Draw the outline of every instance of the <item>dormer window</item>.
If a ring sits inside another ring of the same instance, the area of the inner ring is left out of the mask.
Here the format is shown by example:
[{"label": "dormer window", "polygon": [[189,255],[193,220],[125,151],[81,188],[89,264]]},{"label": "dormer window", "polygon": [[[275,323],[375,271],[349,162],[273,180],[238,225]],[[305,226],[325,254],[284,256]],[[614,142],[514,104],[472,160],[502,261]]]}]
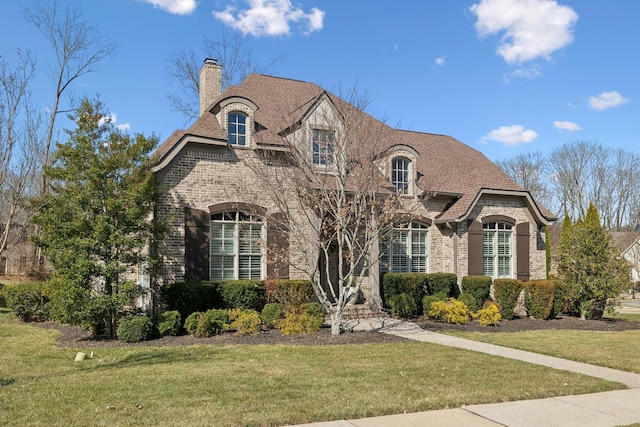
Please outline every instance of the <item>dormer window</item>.
[{"label": "dormer window", "polygon": [[313,129],[312,144],[312,160],[314,165],[332,165],[334,161],[334,131],[318,129]]},{"label": "dormer window", "polygon": [[231,112],[228,116],[228,140],[230,145],[243,146],[247,146],[247,127],[246,125],[247,117],[245,114],[238,112]]},{"label": "dormer window", "polygon": [[409,160],[405,158],[401,157],[397,157],[392,160],[391,171],[391,178],[392,182],[395,186],[399,194],[409,194]]}]

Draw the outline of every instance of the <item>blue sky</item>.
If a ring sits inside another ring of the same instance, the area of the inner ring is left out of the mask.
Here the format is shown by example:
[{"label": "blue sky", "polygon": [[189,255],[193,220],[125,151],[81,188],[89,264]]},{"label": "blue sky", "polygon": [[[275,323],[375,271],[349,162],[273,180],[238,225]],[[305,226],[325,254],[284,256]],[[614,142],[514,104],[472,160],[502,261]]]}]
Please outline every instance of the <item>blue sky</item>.
[{"label": "blue sky", "polygon": [[[179,50],[202,48],[203,35],[211,38],[224,27],[242,33],[253,45],[254,60],[265,64],[279,55],[284,59],[268,70],[270,74],[317,83],[333,92],[354,87],[372,97],[369,112],[391,125],[417,131],[450,135],[484,153],[494,161],[533,151],[547,153],[567,142],[585,139],[640,155],[640,28],[637,24],[640,8],[638,0],[440,0],[408,0],[396,3],[368,0],[108,0],[61,0],[79,3],[87,20],[99,28],[103,36],[118,45],[114,55],[100,63],[99,70],[76,81],[75,92],[81,95],[99,95],[122,127],[148,135],[155,133],[161,141],[186,124],[183,116],[170,108],[166,95],[172,91],[172,81],[166,77],[168,55]],[[43,37],[24,20],[20,4],[14,0],[0,0],[0,54],[9,66],[15,65],[16,50],[33,52],[39,65],[33,100],[46,109],[52,99],[49,71],[52,58]]]}]

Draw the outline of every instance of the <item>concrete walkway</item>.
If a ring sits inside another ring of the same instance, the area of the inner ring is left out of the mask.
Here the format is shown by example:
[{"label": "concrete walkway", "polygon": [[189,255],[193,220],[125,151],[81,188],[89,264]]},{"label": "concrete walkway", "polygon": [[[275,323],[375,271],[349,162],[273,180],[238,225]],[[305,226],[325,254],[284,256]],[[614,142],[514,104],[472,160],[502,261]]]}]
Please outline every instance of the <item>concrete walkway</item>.
[{"label": "concrete walkway", "polygon": [[367,319],[348,322],[347,328],[354,330],[372,330],[395,335],[418,341],[461,348],[583,374],[625,384],[630,389],[582,395],[577,395],[501,403],[464,406],[462,408],[385,416],[354,420],[343,420],[301,425],[295,427],[352,427],[423,426],[476,426],[481,427],[500,426],[517,427],[568,426],[592,427],[623,426],[640,422],[640,374],[632,373],[499,346],[446,335],[424,330],[410,322],[388,319]]}]

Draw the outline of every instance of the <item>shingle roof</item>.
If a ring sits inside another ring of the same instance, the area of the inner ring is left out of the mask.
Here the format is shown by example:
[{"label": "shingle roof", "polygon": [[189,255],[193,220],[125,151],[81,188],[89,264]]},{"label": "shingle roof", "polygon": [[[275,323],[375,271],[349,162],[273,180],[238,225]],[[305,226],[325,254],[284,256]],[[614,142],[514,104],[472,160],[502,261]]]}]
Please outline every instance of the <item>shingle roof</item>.
[{"label": "shingle roof", "polygon": [[[460,194],[460,198],[437,219],[443,221],[453,221],[463,219],[482,192],[500,191],[513,193],[521,196],[528,193],[511,179],[496,165],[478,151],[449,136],[393,129],[313,83],[251,73],[240,85],[230,87],[212,104],[212,108],[222,100],[232,97],[245,97],[258,106],[254,117],[257,130],[254,135],[258,144],[284,144],[282,132],[295,125],[322,95],[326,94],[342,113],[350,118],[354,118],[372,126],[383,126],[390,136],[389,145],[404,144],[411,146],[420,154],[417,160],[417,171],[421,175],[417,183],[420,188],[429,192],[452,193]],[[226,133],[220,126],[212,113],[206,112],[187,130],[174,132],[158,149],[155,154],[161,158],[167,155],[186,134],[206,138],[226,140]],[[542,206],[538,205],[528,195],[528,199],[546,220],[555,220],[554,215]]]}]

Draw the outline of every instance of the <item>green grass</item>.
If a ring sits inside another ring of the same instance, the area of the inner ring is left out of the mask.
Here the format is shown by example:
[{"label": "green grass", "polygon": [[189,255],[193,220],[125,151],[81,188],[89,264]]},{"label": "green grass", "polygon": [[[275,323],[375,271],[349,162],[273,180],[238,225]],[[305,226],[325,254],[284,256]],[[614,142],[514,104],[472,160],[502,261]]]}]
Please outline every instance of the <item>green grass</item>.
[{"label": "green grass", "polygon": [[615,319],[625,319],[635,321],[640,321],[640,313],[616,313],[612,315],[608,314],[605,313],[604,318]]},{"label": "green grass", "polygon": [[456,407],[466,404],[484,403],[585,393],[624,388],[619,384],[585,376],[458,349],[417,342],[394,344],[324,346],[197,346],[162,348],[130,346],[95,350],[94,358],[74,363],[75,352],[87,349],[55,348],[56,332],[8,320],[9,314],[0,315],[0,425],[160,425],[269,426],[354,418]]},{"label": "green grass", "polygon": [[640,366],[637,361],[640,353],[640,330],[634,330],[615,332],[582,331],[574,330],[535,330],[531,331],[513,333],[457,332],[452,331],[446,332],[452,335],[493,344],[530,351],[577,361],[631,372],[640,373]]}]

